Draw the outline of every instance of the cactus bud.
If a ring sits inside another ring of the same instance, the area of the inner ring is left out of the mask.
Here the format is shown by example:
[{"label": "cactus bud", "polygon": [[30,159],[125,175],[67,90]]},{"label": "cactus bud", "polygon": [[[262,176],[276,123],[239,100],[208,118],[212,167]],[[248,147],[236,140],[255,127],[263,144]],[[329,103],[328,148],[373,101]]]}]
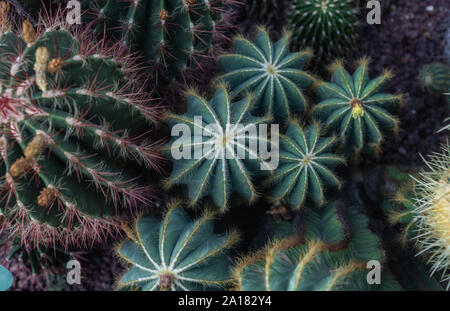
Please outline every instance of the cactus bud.
[{"label": "cactus bud", "polygon": [[64,65],[64,61],[60,58],[54,58],[48,63],[47,70],[49,73],[54,74],[60,71]]},{"label": "cactus bud", "polygon": [[27,20],[26,19],[23,23],[23,38],[25,42],[29,45],[30,45],[35,42],[36,38],[36,33],[32,24]]}]

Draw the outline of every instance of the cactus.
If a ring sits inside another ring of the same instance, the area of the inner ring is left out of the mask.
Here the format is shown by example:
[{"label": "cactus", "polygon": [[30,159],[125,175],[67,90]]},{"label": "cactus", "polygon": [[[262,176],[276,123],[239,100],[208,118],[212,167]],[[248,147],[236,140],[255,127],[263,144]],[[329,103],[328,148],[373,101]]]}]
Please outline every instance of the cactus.
[{"label": "cactus", "polygon": [[333,200],[321,209],[307,209],[304,224],[305,228],[302,236],[282,239],[269,244],[264,250],[255,254],[242,258],[234,270],[234,274],[237,290],[296,290],[305,291],[318,290],[398,290],[400,287],[388,270],[383,270],[381,285],[369,285],[367,279],[366,262],[370,260],[383,260],[383,252],[380,248],[380,239],[368,229],[368,221],[366,216],[358,211],[356,206],[350,206],[346,208],[341,200]]},{"label": "cactus", "polygon": [[119,41],[125,46],[129,46],[135,51],[143,51],[144,58],[153,67],[159,69],[158,73],[170,81],[181,72],[185,72],[191,67],[195,69],[202,68],[205,59],[219,47],[213,42],[223,36],[222,32],[228,28],[229,17],[225,6],[236,4],[235,0],[219,0],[215,1],[201,0],[167,0],[163,1],[143,0],[134,1],[106,0],[93,1],[89,0],[83,0],[83,6],[89,13],[85,15],[90,18],[95,27],[95,33],[101,37],[112,34],[113,38]]},{"label": "cactus", "polygon": [[[260,118],[250,115],[250,109],[253,104],[253,98],[248,96],[237,102],[233,103],[227,90],[223,86],[218,89],[213,97],[209,102],[192,90],[188,92],[188,109],[184,115],[177,115],[169,113],[167,117],[169,124],[172,128],[172,134],[179,135],[181,130],[190,132],[184,133],[182,137],[172,140],[162,151],[171,151],[174,166],[171,175],[165,182],[166,188],[179,184],[188,186],[188,194],[191,205],[195,205],[204,197],[209,196],[213,203],[224,212],[230,204],[230,195],[234,193],[252,202],[256,199],[257,195],[252,178],[266,173],[272,169],[271,165],[259,155],[255,147],[271,143],[263,133],[253,133],[252,128],[256,130],[267,126],[268,117]],[[175,155],[174,151],[181,154]]]},{"label": "cactus", "polygon": [[333,73],[331,83],[321,82],[316,90],[320,101],[313,109],[315,115],[330,132],[335,132],[341,139],[345,154],[350,157],[357,158],[362,151],[368,154],[379,154],[384,132],[398,133],[398,120],[389,113],[402,101],[402,96],[384,93],[383,88],[392,75],[389,71],[385,71],[382,75],[370,81],[368,70],[368,59],[362,59],[352,77],[339,62],[334,63],[330,69]]},{"label": "cactus", "polygon": [[447,142],[442,148],[442,153],[433,153],[426,162],[429,171],[421,172],[418,177],[413,177],[415,184],[416,197],[414,201],[415,205],[414,214],[414,225],[416,228],[414,231],[414,239],[419,250],[419,254],[423,254],[427,259],[427,263],[431,265],[431,274],[441,274],[441,281],[447,283],[447,291],[450,288],[450,211],[449,182],[450,178],[449,174],[450,170],[450,146]]},{"label": "cactus", "polygon": [[14,279],[12,275],[5,267],[1,266],[0,267],[0,291],[5,291],[9,289],[12,285],[14,281]]},{"label": "cactus", "polygon": [[274,173],[269,179],[271,186],[270,194],[273,201],[282,201],[297,209],[303,205],[307,197],[311,198],[314,203],[320,206],[325,203],[324,190],[324,186],[340,187],[341,183],[332,171],[336,166],[345,162],[343,158],[336,155],[332,152],[333,147],[336,143],[335,137],[322,137],[320,125],[315,122],[305,129],[295,122],[291,122],[285,135],[280,136],[281,141],[280,146],[280,164]]},{"label": "cactus", "polygon": [[442,94],[446,93],[450,91],[450,69],[447,65],[438,63],[435,63],[424,66],[420,72],[419,79],[421,84],[429,93],[434,94]]},{"label": "cactus", "polygon": [[108,48],[105,42],[96,40],[76,27],[65,25],[65,17],[61,11],[35,28],[26,20],[21,31],[14,30],[5,18],[0,26],[4,30],[0,37],[0,76],[1,130],[0,145],[2,177],[1,182],[2,203],[0,207],[0,214],[4,220],[0,225],[0,231],[19,235],[22,243],[35,247],[60,243],[65,247],[72,245],[85,246],[94,241],[100,241],[117,230],[121,214],[125,211],[151,202],[152,192],[151,187],[141,185],[138,171],[126,170],[122,167],[133,160],[142,166],[157,167],[160,156],[156,151],[158,146],[144,139],[144,132],[148,131],[147,122],[155,118],[157,109],[149,105],[151,97],[143,91],[144,87],[136,82],[139,72],[134,60],[123,54],[119,47]]},{"label": "cactus", "polygon": [[355,46],[357,33],[357,16],[353,8],[352,0],[294,0],[294,6],[290,15],[290,22],[294,37],[293,44],[295,48],[302,47],[312,47],[317,57],[318,64],[331,62],[332,58],[347,56],[352,48]]},{"label": "cactus", "polygon": [[132,239],[120,245],[117,249],[118,255],[132,267],[120,278],[118,285],[119,289],[136,289],[145,291],[152,290],[212,290],[222,289],[231,281],[231,263],[226,254],[229,248],[233,246],[238,239],[238,234],[234,231],[228,234],[217,234],[213,233],[214,225],[213,214],[207,212],[199,219],[192,221],[186,212],[182,209],[183,205],[179,202],[171,203],[162,221],[153,217],[142,217],[137,220],[133,233],[129,234]]},{"label": "cactus", "polygon": [[234,54],[227,54],[220,56],[219,63],[224,74],[218,80],[224,82],[231,88],[231,95],[235,96],[249,91],[256,94],[255,111],[257,115],[269,114],[274,117],[274,122],[285,123],[291,118],[291,113],[303,112],[307,107],[307,100],[302,92],[312,85],[313,81],[312,77],[301,69],[313,54],[308,50],[296,53],[289,53],[290,34],[285,34],[282,39],[275,43],[271,42],[267,31],[260,29],[254,42],[238,36],[234,41]]}]

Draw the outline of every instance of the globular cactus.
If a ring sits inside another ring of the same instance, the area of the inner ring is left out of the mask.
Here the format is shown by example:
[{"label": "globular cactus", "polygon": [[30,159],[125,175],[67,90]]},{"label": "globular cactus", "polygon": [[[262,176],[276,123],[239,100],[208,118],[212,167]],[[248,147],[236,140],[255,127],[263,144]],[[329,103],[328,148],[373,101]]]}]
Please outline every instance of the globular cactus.
[{"label": "globular cactus", "polygon": [[403,96],[384,93],[383,88],[393,75],[387,70],[382,75],[371,80],[369,76],[367,59],[362,59],[353,75],[349,74],[339,61],[332,65],[332,76],[331,83],[323,82],[319,84],[316,91],[319,97],[319,103],[313,108],[314,114],[330,132],[334,132],[341,138],[345,154],[349,157],[357,158],[361,152],[369,154],[379,154],[384,133],[398,133],[398,120],[389,113],[401,102]]},{"label": "globular cactus", "polygon": [[221,290],[231,282],[231,262],[226,253],[238,241],[238,235],[235,230],[227,234],[214,234],[214,215],[206,211],[200,219],[192,221],[186,212],[182,209],[183,205],[179,202],[169,204],[169,208],[162,220],[151,217],[142,217],[137,220],[133,231],[130,235],[132,239],[121,244],[117,250],[120,257],[132,267],[118,280],[118,288],[127,290],[134,289],[145,291],[156,290],[178,290],[182,291],[211,290]]},{"label": "globular cactus", "polygon": [[424,66],[420,72],[419,79],[421,84],[429,93],[434,94],[442,94],[450,92],[450,69],[447,65],[438,63],[435,63]]},{"label": "globular cactus", "polygon": [[144,59],[154,68],[158,69],[157,73],[170,80],[182,72],[186,72],[189,68],[202,69],[203,63],[215,49],[219,48],[214,42],[224,38],[222,32],[230,26],[228,12],[226,6],[235,4],[236,0],[165,0],[161,1],[145,0],[128,1],[114,0],[83,0],[83,8],[87,9],[86,17],[90,17],[95,27],[95,32],[101,37],[105,35],[111,36],[125,46],[130,46],[133,51],[143,51]]},{"label": "globular cactus", "polygon": [[2,176],[1,181],[2,202],[0,206],[0,214],[3,218],[0,229],[20,237],[23,243],[33,246],[61,243],[65,247],[72,245],[86,245],[91,242],[101,240],[118,229],[118,218],[124,211],[151,203],[152,187],[141,185],[139,173],[123,169],[126,163],[136,162],[142,166],[157,167],[160,156],[156,151],[158,147],[145,138],[150,120],[154,119],[158,110],[150,102],[150,95],[143,91],[144,86],[136,82],[139,72],[132,58],[128,58],[118,46],[108,48],[104,41],[98,41],[79,29],[65,24],[65,16],[61,11],[35,28],[26,20],[21,31],[14,31],[4,18],[0,26],[4,31],[0,37],[0,123],[1,127],[0,146]]},{"label": "globular cactus", "polygon": [[293,113],[297,113],[305,111],[308,104],[303,92],[312,86],[313,78],[302,69],[305,64],[312,56],[311,51],[307,50],[291,54],[289,50],[290,34],[286,34],[276,43],[272,42],[267,31],[260,29],[254,42],[238,36],[234,41],[234,53],[220,56],[219,61],[223,74],[218,80],[224,82],[231,88],[231,95],[235,96],[249,92],[256,94],[255,107],[255,114],[260,115],[266,114],[273,116],[275,122],[285,123],[291,118]]},{"label": "globular cactus", "polygon": [[308,197],[317,205],[322,206],[325,202],[324,191],[324,187],[340,187],[341,183],[339,179],[333,174],[333,169],[340,164],[345,163],[343,158],[333,153],[333,148],[337,142],[335,137],[323,137],[321,134],[321,126],[316,122],[304,129],[297,122],[291,122],[285,135],[280,135],[280,164],[268,181],[271,185],[270,196],[272,200],[285,202],[295,209],[299,209],[305,202]]},{"label": "globular cactus", "polygon": [[321,209],[307,209],[304,224],[305,228],[303,235],[287,238],[270,243],[264,250],[246,257],[242,258],[234,270],[234,276],[237,290],[256,291],[282,290],[299,291],[382,290],[399,290],[400,286],[386,268],[382,271],[381,284],[368,285],[366,263],[371,260],[383,261],[383,252],[380,248],[380,239],[368,229],[368,221],[366,216],[356,210],[357,206],[343,206],[341,201],[333,200]]},{"label": "globular cactus", "polygon": [[165,183],[167,188],[180,184],[188,186],[188,195],[191,205],[197,204],[202,198],[209,197],[216,206],[223,212],[229,207],[232,193],[251,202],[255,200],[257,195],[253,182],[253,178],[267,173],[274,168],[262,152],[261,146],[268,146],[272,145],[267,124],[271,120],[267,117],[255,117],[249,114],[254,101],[252,97],[248,96],[237,102],[233,102],[226,88],[221,86],[209,102],[194,91],[188,91],[187,110],[184,115],[167,114],[168,123],[172,130],[172,135],[183,135],[179,138],[175,138],[162,150],[170,152],[173,163],[172,173]]},{"label": "globular cactus", "polygon": [[431,266],[431,274],[440,274],[442,282],[447,283],[447,290],[450,290],[450,187],[449,183],[450,179],[450,144],[443,145],[441,153],[433,153],[426,162],[429,171],[423,171],[417,177],[413,176],[415,183],[416,196],[414,200],[415,208],[413,212],[415,227],[413,241],[417,244],[418,254],[424,255],[427,261]]},{"label": "globular cactus", "polygon": [[303,47],[312,47],[317,58],[317,64],[330,62],[332,58],[347,56],[356,43],[357,31],[357,17],[351,0],[294,0],[292,12],[289,17],[292,30],[294,34],[293,41],[294,48]]}]

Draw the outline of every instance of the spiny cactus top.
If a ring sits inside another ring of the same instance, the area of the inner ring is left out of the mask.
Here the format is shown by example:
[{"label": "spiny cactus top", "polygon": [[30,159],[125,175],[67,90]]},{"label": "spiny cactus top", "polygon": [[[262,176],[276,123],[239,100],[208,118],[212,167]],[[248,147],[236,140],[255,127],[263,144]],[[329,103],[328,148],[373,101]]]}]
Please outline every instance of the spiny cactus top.
[{"label": "spiny cactus top", "polygon": [[[379,247],[380,240],[368,228],[368,221],[366,216],[357,211],[357,206],[343,206],[341,201],[333,200],[321,209],[307,209],[304,221],[305,228],[303,237],[287,238],[271,243],[261,252],[242,258],[234,270],[234,275],[237,290],[298,290],[302,291],[345,290],[394,290],[399,289],[399,285],[387,271],[383,272],[381,285],[368,285],[367,278],[366,262],[370,260],[382,261],[383,254]],[[308,242],[300,244],[301,239]],[[349,236],[348,229],[352,232]]]},{"label": "spiny cactus top", "polygon": [[352,7],[352,0],[294,0],[294,7],[290,17],[290,23],[294,36],[293,40],[296,47],[312,47],[317,57],[318,61],[328,63],[334,57],[339,57],[347,55],[350,49],[354,46],[357,34],[357,30],[356,25],[357,21],[357,17]]},{"label": "spiny cactus top", "polygon": [[212,214],[207,213],[193,222],[182,208],[182,204],[178,202],[169,205],[169,209],[162,221],[151,217],[144,217],[137,220],[133,239],[122,244],[118,249],[119,256],[132,266],[121,278],[118,283],[120,289],[137,289],[145,291],[156,290],[215,290],[222,289],[231,281],[231,263],[226,253],[238,239],[237,232],[232,232],[228,234],[214,234]]},{"label": "spiny cactus top", "polygon": [[269,180],[272,185],[270,193],[272,200],[280,200],[284,201],[294,208],[300,208],[308,196],[316,205],[321,205],[325,202],[323,186],[329,186],[340,187],[340,181],[332,171],[336,166],[345,162],[343,158],[338,156],[333,153],[333,148],[336,144],[336,137],[321,137],[321,129],[319,123],[314,123],[304,130],[299,124],[293,122],[289,125],[286,135],[280,135],[280,164]]},{"label": "spiny cactus top", "polygon": [[267,32],[261,29],[258,33],[254,42],[241,37],[236,38],[234,42],[234,54],[227,54],[220,56],[219,61],[221,68],[224,73],[219,80],[227,83],[231,88],[231,92],[233,96],[247,92],[252,92],[256,95],[255,112],[259,115],[268,114],[274,117],[274,121],[280,123],[286,123],[292,114],[304,111],[307,106],[307,100],[302,92],[313,84],[313,78],[301,69],[313,54],[308,50],[296,53],[289,53],[290,35],[286,34],[279,42],[272,43]]},{"label": "spiny cactus top", "polygon": [[139,185],[138,175],[130,170],[126,174],[119,162],[129,158],[143,165],[156,166],[158,158],[154,145],[143,139],[141,128],[148,132],[145,120],[153,118],[155,109],[148,106],[150,98],[135,81],[138,72],[132,60],[121,54],[118,48],[107,48],[103,41],[98,41],[70,26],[64,24],[65,16],[59,14],[36,29],[26,20],[20,32],[13,31],[8,25],[0,37],[0,147],[2,176],[1,185],[2,200],[0,212],[4,219],[0,228],[20,235],[23,241],[34,245],[60,242],[66,245],[75,243],[84,245],[90,241],[103,239],[105,235],[114,231],[117,224],[112,216],[118,215],[125,209],[147,204],[152,193],[150,188]]},{"label": "spiny cactus top", "polygon": [[444,145],[441,153],[435,153],[430,156],[426,163],[430,171],[422,172],[419,177],[415,178],[417,196],[415,200],[416,209],[414,211],[416,229],[414,233],[414,241],[418,242],[419,254],[423,254],[428,261],[432,266],[432,274],[436,273],[441,275],[442,282],[447,282],[447,290],[450,290],[450,173],[450,146],[448,143]]},{"label": "spiny cactus top", "polygon": [[146,59],[159,69],[161,74],[170,79],[176,76],[180,71],[184,71],[191,65],[195,68],[202,68],[201,64],[206,59],[208,54],[213,48],[213,42],[221,33],[226,26],[228,18],[224,6],[236,2],[232,0],[221,0],[217,1],[199,0],[163,0],[159,1],[147,0],[124,1],[120,0],[83,0],[83,7],[88,9],[87,17],[94,17],[95,31],[100,36],[112,34],[125,45],[131,46],[137,51],[143,51]]},{"label": "spiny cactus top", "polygon": [[343,141],[345,154],[349,156],[358,156],[363,151],[370,154],[379,152],[383,136],[383,130],[396,133],[398,129],[398,121],[389,112],[401,102],[401,95],[388,94],[383,92],[383,87],[392,75],[387,71],[377,78],[370,80],[368,70],[368,60],[363,59],[352,76],[348,73],[339,61],[332,65],[333,71],[331,83],[323,82],[318,86],[317,91],[320,101],[314,108],[314,116],[320,119],[330,132],[338,134]]},{"label": "spiny cactus top", "polygon": [[269,147],[271,143],[267,135],[269,130],[267,126],[268,118],[253,117],[249,112],[254,99],[249,96],[233,104],[226,89],[221,86],[209,102],[193,91],[188,92],[188,111],[183,115],[168,114],[169,124],[172,128],[172,135],[183,135],[179,138],[175,138],[164,149],[170,151],[173,162],[173,172],[166,182],[169,187],[175,184],[183,184],[188,185],[189,199],[193,205],[208,195],[212,200],[223,212],[229,205],[231,192],[252,201],[257,197],[252,180],[255,174],[263,174],[273,169],[272,165],[261,151],[263,146]]},{"label": "spiny cactus top", "polygon": [[425,89],[430,93],[435,94],[442,94],[450,92],[450,69],[447,65],[438,63],[428,65],[424,66],[421,71],[419,76],[420,82]]}]

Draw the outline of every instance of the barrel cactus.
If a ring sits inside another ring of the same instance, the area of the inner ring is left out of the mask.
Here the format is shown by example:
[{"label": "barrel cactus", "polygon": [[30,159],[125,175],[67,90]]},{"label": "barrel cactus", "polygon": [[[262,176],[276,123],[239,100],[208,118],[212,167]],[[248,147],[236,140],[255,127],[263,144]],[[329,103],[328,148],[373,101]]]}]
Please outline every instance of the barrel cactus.
[{"label": "barrel cactus", "polygon": [[117,251],[120,257],[131,266],[119,280],[118,285],[119,289],[128,290],[132,289],[146,291],[160,290],[164,291],[171,290],[189,291],[204,290],[215,290],[222,289],[230,283],[231,277],[231,262],[227,256],[228,251],[238,239],[238,234],[234,231],[227,234],[214,234],[214,215],[206,211],[200,219],[192,221],[186,212],[182,209],[183,205],[180,201],[169,204],[169,208],[162,220],[150,216],[139,218],[136,222],[133,233],[129,234],[132,239],[125,242],[118,247]]},{"label": "barrel cactus", "polygon": [[304,129],[297,122],[291,122],[285,135],[280,135],[280,164],[273,174],[269,179],[271,186],[270,195],[272,200],[277,201],[284,201],[294,208],[300,208],[308,196],[317,205],[321,206],[325,203],[324,190],[324,186],[336,187],[340,187],[341,183],[332,171],[335,167],[345,162],[343,158],[333,153],[333,148],[337,142],[335,137],[322,137],[320,125],[316,122]]},{"label": "barrel cactus", "polygon": [[387,70],[380,76],[370,80],[368,70],[368,60],[362,59],[353,75],[348,74],[340,61],[332,65],[332,78],[331,83],[321,82],[316,90],[319,97],[319,103],[313,108],[315,116],[327,127],[328,131],[336,133],[342,140],[344,151],[347,156],[355,158],[362,152],[370,154],[379,154],[384,132],[396,133],[398,129],[398,120],[389,113],[401,102],[403,96],[384,93],[383,88],[393,75]]},{"label": "barrel cactus", "polygon": [[450,91],[450,69],[447,65],[438,63],[435,63],[424,66],[420,72],[419,79],[421,84],[429,93],[434,94],[442,94],[446,93]]},{"label": "barrel cactus", "polygon": [[224,82],[230,87],[232,97],[249,92],[256,94],[255,105],[255,113],[259,115],[269,114],[274,117],[274,122],[286,123],[293,113],[303,112],[307,107],[307,101],[303,92],[313,84],[313,78],[302,69],[306,62],[311,58],[312,53],[308,50],[291,54],[289,50],[290,34],[286,34],[276,43],[272,42],[267,31],[260,29],[254,42],[238,36],[234,41],[234,53],[220,56],[219,61],[223,74],[218,80]]},{"label": "barrel cactus", "polygon": [[100,36],[107,35],[112,35],[113,39],[120,41],[124,46],[129,46],[135,51],[143,51],[144,58],[153,67],[159,69],[158,73],[170,80],[181,72],[185,72],[190,68],[201,69],[204,62],[208,57],[218,46],[214,44],[215,40],[222,38],[224,29],[228,29],[229,18],[226,7],[237,2],[233,0],[221,0],[217,1],[199,0],[165,0],[161,1],[145,0],[128,1],[114,0],[83,0],[83,8],[87,9],[86,19],[93,24],[95,33]]},{"label": "barrel cactus", "polygon": [[[252,202],[258,196],[252,181],[254,176],[266,174],[273,169],[273,164],[262,152],[262,146],[271,146],[271,139],[267,136],[269,117],[262,118],[251,116],[250,111],[253,104],[253,98],[248,96],[237,102],[233,102],[225,87],[220,87],[209,102],[194,91],[188,91],[187,112],[183,115],[167,114],[167,118],[172,130],[172,136],[183,134],[180,138],[175,138],[162,150],[170,153],[173,163],[172,173],[165,183],[168,188],[178,184],[188,185],[188,194],[191,205],[197,204],[201,198],[209,197],[215,205],[223,211],[230,205],[230,197],[233,193]],[[272,127],[272,131],[277,135],[277,127]]]},{"label": "barrel cactus", "polygon": [[[352,290],[397,290],[401,287],[387,270],[383,270],[381,284],[368,284],[366,266],[368,261],[373,260],[383,261],[383,252],[380,248],[380,239],[368,229],[368,221],[365,215],[357,211],[358,206],[343,206],[341,200],[331,200],[329,204],[318,210],[312,209],[307,209],[304,221],[305,230],[303,236],[299,236],[278,240],[269,244],[264,250],[241,259],[233,271],[237,290],[254,291],[284,290],[297,291],[329,291]],[[353,234],[348,234],[350,230]]]},{"label": "barrel cactus", "polygon": [[414,226],[416,227],[413,238],[416,243],[419,250],[419,254],[423,254],[431,266],[431,274],[441,274],[441,281],[447,283],[447,290],[450,289],[450,209],[449,183],[450,179],[449,173],[450,171],[450,146],[447,142],[443,147],[441,152],[432,154],[426,162],[429,171],[424,171],[420,173],[418,177],[414,177],[416,196],[414,200],[415,205],[414,216]]},{"label": "barrel cactus", "polygon": [[312,47],[317,57],[318,63],[329,62],[335,57],[342,57],[348,55],[350,51],[354,46],[356,42],[357,32],[357,17],[351,0],[294,0],[294,6],[289,18],[292,30],[294,34],[294,47]]},{"label": "barrel cactus", "polygon": [[16,32],[3,18],[2,31],[0,38],[0,79],[1,127],[0,146],[2,177],[1,185],[2,201],[0,208],[0,229],[12,234],[19,235],[23,243],[35,246],[59,243],[66,247],[70,245],[86,245],[93,241],[99,241],[118,229],[118,217],[126,210],[150,203],[152,194],[151,187],[141,185],[139,174],[130,170],[124,171],[125,159],[145,165],[157,167],[159,156],[155,145],[145,139],[143,134],[148,131],[148,121],[156,117],[156,109],[149,105],[150,97],[136,81],[137,70],[133,59],[121,53],[119,48],[107,48],[105,42],[99,42],[75,27],[65,25],[65,16],[57,15],[39,25],[36,30],[27,20],[23,24],[23,28]]}]

